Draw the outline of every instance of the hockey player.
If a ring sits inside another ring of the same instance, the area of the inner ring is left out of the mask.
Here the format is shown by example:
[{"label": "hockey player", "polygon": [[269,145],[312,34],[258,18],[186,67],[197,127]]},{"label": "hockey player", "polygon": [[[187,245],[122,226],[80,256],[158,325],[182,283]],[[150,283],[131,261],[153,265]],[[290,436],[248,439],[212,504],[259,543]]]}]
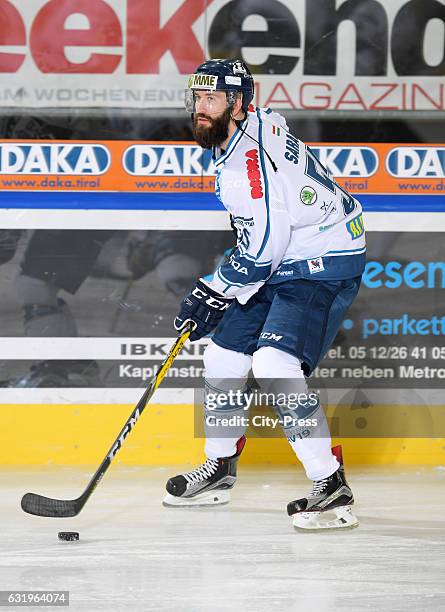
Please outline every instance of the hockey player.
[{"label": "hockey player", "polygon": [[[245,404],[219,400],[211,408],[208,397],[227,398],[229,390],[244,390],[250,369],[262,388],[274,391],[296,392],[298,398],[307,390],[305,378],[311,374],[328,349],[358,291],[365,261],[365,238],[360,204],[336,183],[307,146],[289,133],[284,117],[268,109],[252,108],[251,103],[254,93],[253,79],[245,63],[239,60],[210,60],[202,64],[190,78],[186,96],[186,108],[192,115],[195,139],[203,148],[213,148],[216,171],[216,194],[231,215],[238,232],[238,245],[231,257],[217,269],[211,280],[199,279],[191,292],[183,301],[174,325],[179,332],[191,321],[194,326],[190,341],[199,339],[216,329],[204,356],[206,375],[206,462],[192,471],[168,480],[165,505],[203,505],[225,503],[236,480],[236,465],[245,443],[244,426],[211,428],[217,416],[245,416]],[[358,522],[351,509],[353,495],[345,479],[340,446],[332,450],[330,436],[319,402],[301,401],[295,406],[276,407],[287,438],[313,484],[312,492],[308,496],[288,503],[288,512],[296,528],[339,528],[356,526]],[[317,425],[312,431],[306,424],[308,416]]]}]

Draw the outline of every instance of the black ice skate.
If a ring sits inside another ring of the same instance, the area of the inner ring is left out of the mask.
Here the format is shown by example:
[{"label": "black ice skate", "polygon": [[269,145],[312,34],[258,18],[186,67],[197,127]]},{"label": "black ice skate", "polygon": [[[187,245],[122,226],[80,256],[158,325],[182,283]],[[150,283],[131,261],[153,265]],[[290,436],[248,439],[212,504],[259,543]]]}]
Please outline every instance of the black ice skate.
[{"label": "black ice skate", "polygon": [[200,506],[225,504],[231,500],[229,490],[233,487],[236,481],[237,462],[246,442],[245,435],[237,441],[237,451],[233,456],[216,459],[208,459],[200,466],[190,472],[178,475],[168,480],[166,487],[167,494],[163,501],[163,506]]},{"label": "black ice skate", "polygon": [[358,521],[351,508],[354,502],[353,494],[346,480],[343,465],[341,446],[336,446],[331,450],[341,464],[336,472],[328,477],[313,483],[313,490],[307,497],[290,502],[287,507],[288,514],[293,517],[293,526],[299,530],[310,530],[331,529],[352,528],[358,526]]}]

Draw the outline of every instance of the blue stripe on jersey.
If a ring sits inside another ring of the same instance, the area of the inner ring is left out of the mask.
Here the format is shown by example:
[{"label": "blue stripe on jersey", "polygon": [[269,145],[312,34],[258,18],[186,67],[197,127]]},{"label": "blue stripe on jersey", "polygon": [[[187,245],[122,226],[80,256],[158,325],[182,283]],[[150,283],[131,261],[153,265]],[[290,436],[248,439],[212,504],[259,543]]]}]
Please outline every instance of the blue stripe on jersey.
[{"label": "blue stripe on jersey", "polygon": [[215,194],[219,201],[222,203],[221,196],[220,174],[220,172],[217,168],[215,178]]},{"label": "blue stripe on jersey", "polygon": [[267,216],[266,228],[265,233],[262,244],[257,254],[257,258],[259,258],[264,250],[269,238],[270,230],[270,220],[269,197],[269,189],[267,176],[265,166],[263,149],[262,126],[263,123],[261,117],[259,108],[256,112],[259,122],[259,146],[260,158],[263,176],[265,184],[265,200]]},{"label": "blue stripe on jersey", "polygon": [[356,249],[346,250],[348,249],[340,250],[334,250],[324,253],[324,254],[306,258],[304,259],[297,259],[293,258],[283,259],[279,265],[287,264],[303,262],[307,262],[309,260],[313,259],[317,259],[320,257],[324,257],[335,254],[335,255],[340,254],[344,255],[353,254],[360,254],[366,252],[366,246]]},{"label": "blue stripe on jersey", "polygon": [[362,253],[366,251],[366,246],[363,247],[358,249],[354,249],[348,250],[349,249],[339,250],[333,250],[326,253],[325,255],[334,254],[344,254],[353,253],[357,254]]},{"label": "blue stripe on jersey", "polygon": [[272,263],[272,260],[268,260],[263,262],[257,262],[257,258],[248,254],[247,252],[246,254],[240,245],[238,248],[240,254],[245,258],[251,261],[255,262],[256,266],[260,267],[263,266],[268,265]]},{"label": "blue stripe on jersey", "polygon": [[261,279],[246,283],[241,283],[231,282],[223,276],[223,274],[218,269],[217,274],[218,276],[222,282],[226,283],[227,286],[225,290],[224,288],[224,294],[229,288],[233,287],[242,288],[253,286],[255,286],[259,281],[264,280],[263,281],[268,279],[270,275],[270,269],[266,279]]},{"label": "blue stripe on jersey", "polygon": [[[266,280],[269,276],[271,272],[271,262],[264,264],[258,264],[253,260],[248,259],[243,255],[236,251],[230,258],[229,262],[223,263],[218,269],[218,274],[222,276],[224,281],[239,286],[244,286],[253,283]],[[246,282],[241,282],[245,280]]]}]

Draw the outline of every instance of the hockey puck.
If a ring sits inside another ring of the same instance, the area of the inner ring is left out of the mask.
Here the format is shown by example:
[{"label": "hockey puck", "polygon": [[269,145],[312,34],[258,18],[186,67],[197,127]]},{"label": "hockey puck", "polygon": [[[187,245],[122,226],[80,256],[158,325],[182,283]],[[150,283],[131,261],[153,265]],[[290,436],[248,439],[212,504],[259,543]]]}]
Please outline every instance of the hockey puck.
[{"label": "hockey puck", "polygon": [[78,541],[79,539],[79,533],[77,532],[59,532],[58,535],[59,540],[66,541]]}]

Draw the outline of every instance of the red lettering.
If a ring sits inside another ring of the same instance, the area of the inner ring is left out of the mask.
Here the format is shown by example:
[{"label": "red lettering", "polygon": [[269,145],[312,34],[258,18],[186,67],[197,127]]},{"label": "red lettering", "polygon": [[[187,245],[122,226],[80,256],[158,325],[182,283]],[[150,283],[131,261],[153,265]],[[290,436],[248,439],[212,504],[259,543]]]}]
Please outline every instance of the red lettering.
[{"label": "red lettering", "polygon": [[204,51],[192,29],[194,23],[214,0],[186,0],[161,29],[160,24],[160,6],[161,0],[128,0],[127,11],[128,20],[127,33],[127,73],[132,74],[158,74],[160,70],[160,60],[168,50],[172,54],[181,74],[186,74],[194,71],[197,65],[204,61]]},{"label": "red lettering", "polygon": [[[87,61],[80,63],[70,62],[65,55],[65,47],[70,46],[78,47],[91,46],[122,46],[122,33],[118,17],[110,6],[103,0],[50,0],[38,13],[33,24],[30,35],[30,44],[33,57],[40,70],[45,73],[101,73],[106,74],[114,72],[121,60],[121,55],[92,53]],[[86,16],[90,25],[89,29],[65,29],[66,19],[71,15],[79,13]]]},{"label": "red lettering", "polygon": [[424,96],[437,110],[443,110],[444,106],[444,88],[443,84],[439,84],[439,100],[436,102],[418,83],[413,83],[412,90],[412,108],[413,110],[417,109],[416,100],[416,93],[418,92]]},{"label": "red lettering", "polygon": [[325,109],[329,108],[331,101],[331,96],[325,96],[315,95],[313,100],[318,100],[325,101],[321,104],[317,105],[305,102],[305,91],[307,87],[322,87],[326,88],[329,93],[332,89],[330,85],[326,83],[317,83],[305,83],[301,85],[300,90],[300,104],[301,108],[306,109]]},{"label": "red lettering", "polygon": [[379,105],[380,102],[389,96],[390,93],[397,89],[397,83],[388,83],[382,84],[376,83],[372,83],[370,87],[378,87],[382,88],[383,87],[387,89],[383,94],[379,97],[369,106],[369,110],[398,110],[398,106],[394,105],[395,106],[383,106]]},{"label": "red lettering", "polygon": [[251,195],[252,199],[258,199],[263,197],[263,190],[261,180],[261,174],[259,168],[258,153],[259,152],[255,149],[245,152],[246,160],[247,173],[250,184],[251,190]]},{"label": "red lettering", "polygon": [[[342,104],[353,105],[360,104],[363,110],[366,110],[366,105],[356,86],[353,83],[349,84],[340,97],[335,106],[335,110],[338,110]],[[350,91],[356,95],[355,99],[347,100],[346,98]]]},{"label": "red lettering", "polygon": [[[26,45],[26,32],[24,23],[17,9],[7,0],[0,0],[0,45]],[[0,72],[5,73],[14,73],[20,68],[25,58],[25,54],[20,53],[0,53]]]},{"label": "red lettering", "polygon": [[402,86],[402,110],[406,110],[407,108],[407,102],[406,87],[406,83],[403,83]]},{"label": "red lettering", "polygon": [[248,159],[246,163],[248,168],[251,171],[256,171],[254,170],[258,169],[258,160],[257,158],[255,159]]},{"label": "red lettering", "polygon": [[[282,83],[278,82],[274,87],[271,92],[264,105],[266,107],[276,104],[286,104],[290,106],[290,108],[295,109],[296,107],[293,102],[288,92]],[[283,91],[284,97],[282,98],[274,98],[275,93],[279,90]]]}]

